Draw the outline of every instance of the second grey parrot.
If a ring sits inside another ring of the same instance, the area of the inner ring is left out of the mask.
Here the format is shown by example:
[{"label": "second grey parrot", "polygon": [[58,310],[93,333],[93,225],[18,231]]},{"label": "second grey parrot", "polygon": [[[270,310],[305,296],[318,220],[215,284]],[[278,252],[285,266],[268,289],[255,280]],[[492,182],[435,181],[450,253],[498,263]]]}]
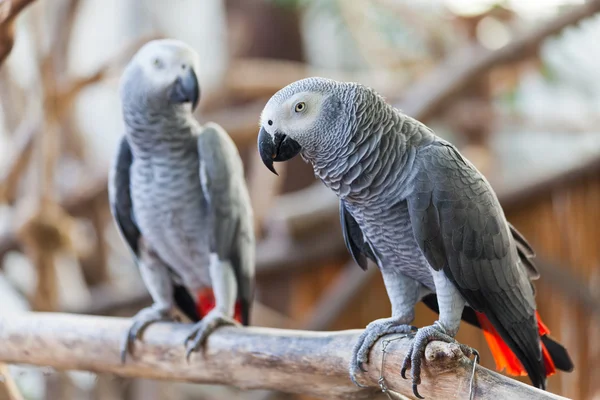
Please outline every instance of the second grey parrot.
[{"label": "second grey parrot", "polygon": [[[287,85],[270,99],[262,112],[258,140],[259,151],[265,165],[274,173],[273,161],[287,161],[298,154],[313,166],[315,175],[340,198],[340,217],[347,247],[359,265],[367,269],[367,258],[376,263],[381,271],[392,308],[392,317],[371,321],[355,345],[350,371],[351,378],[356,383],[356,375],[368,361],[369,350],[381,336],[394,333],[415,334],[411,350],[404,361],[402,376],[409,367],[412,371],[413,393],[419,398],[421,363],[427,343],[433,340],[453,342],[462,318],[484,329],[498,365],[515,374],[527,373],[535,386],[545,388],[546,377],[556,369],[571,370],[573,366],[565,349],[548,336],[548,331],[537,315],[532,280],[539,276],[532,260],[534,253],[528,243],[507,221],[495,193],[482,175],[454,146],[438,137],[428,127],[394,108],[373,90],[362,85],[319,78],[310,78]],[[415,330],[412,326],[415,304],[421,300],[439,313],[439,320],[432,325]],[[459,346],[468,357],[475,351],[464,345]]]},{"label": "second grey parrot", "polygon": [[108,181],[111,210],[120,231],[133,253],[154,304],[136,315],[121,350],[123,361],[133,342],[147,325],[155,321],[171,319],[176,306],[196,323],[186,341],[188,356],[201,345],[209,334],[220,325],[234,323],[234,314],[245,325],[249,325],[250,309],[254,291],[255,245],[252,210],[244,178],[243,166],[235,144],[221,127],[213,123],[201,126],[191,114],[198,102],[200,91],[196,72],[199,67],[199,58],[196,52],[184,43],[173,40],[155,40],[144,45],[133,58],[123,73],[120,87],[125,132]]}]

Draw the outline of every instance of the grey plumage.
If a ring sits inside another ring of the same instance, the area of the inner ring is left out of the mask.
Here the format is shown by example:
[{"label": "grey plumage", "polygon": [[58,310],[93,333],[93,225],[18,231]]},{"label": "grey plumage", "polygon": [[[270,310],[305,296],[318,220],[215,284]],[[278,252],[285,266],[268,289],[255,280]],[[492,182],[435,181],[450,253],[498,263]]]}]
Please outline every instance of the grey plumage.
[{"label": "grey plumage", "polygon": [[[310,78],[290,84],[271,98],[262,113],[259,146],[264,163],[272,169],[272,161],[285,161],[298,153],[312,165],[315,173],[340,199],[340,218],[347,247],[359,266],[366,268],[366,258],[378,263],[394,310],[392,318],[371,322],[356,348],[356,361],[351,367],[352,378],[367,358],[369,348],[379,336],[396,331],[411,322],[415,303],[426,295],[436,292],[441,321],[417,334],[414,353],[420,355],[429,339],[454,340],[465,304],[486,315],[524,365],[535,386],[545,387],[545,374],[536,319],[533,287],[530,281],[538,276],[532,261],[534,253],[528,243],[506,220],[496,196],[490,185],[474,166],[462,157],[455,147],[435,135],[432,130],[388,104],[373,90],[358,84],[338,82],[319,78]],[[413,355],[404,366],[412,363],[415,392],[419,380],[420,358]],[[418,297],[408,296],[406,278],[419,285]]]},{"label": "grey plumage", "polygon": [[249,315],[251,303],[254,293],[254,279],[255,245],[253,219],[253,212],[244,179],[243,166],[236,147],[232,140],[220,126],[211,123],[206,125],[203,131],[198,137],[198,151],[200,158],[200,175],[204,196],[211,211],[210,251],[215,254],[221,259],[231,260],[233,266],[238,287],[238,298],[241,303],[242,321],[245,325],[249,324]]},{"label": "grey plumage", "polygon": [[243,167],[237,149],[225,131],[216,124],[200,126],[192,115],[192,108],[198,100],[199,89],[195,71],[198,67],[197,54],[183,43],[171,40],[159,40],[145,45],[132,60],[123,75],[121,89],[126,134],[122,140],[109,180],[109,189],[111,208],[119,229],[135,256],[146,284],[154,300],[153,308],[142,310],[135,320],[124,350],[146,325],[157,320],[169,318],[175,304],[193,321],[200,320],[196,305],[196,297],[202,289],[213,288],[216,306],[194,329],[189,339],[193,341],[190,351],[198,347],[208,334],[220,324],[230,323],[236,301],[240,302],[243,323],[248,325],[254,285],[254,235],[252,210],[244,179]]}]

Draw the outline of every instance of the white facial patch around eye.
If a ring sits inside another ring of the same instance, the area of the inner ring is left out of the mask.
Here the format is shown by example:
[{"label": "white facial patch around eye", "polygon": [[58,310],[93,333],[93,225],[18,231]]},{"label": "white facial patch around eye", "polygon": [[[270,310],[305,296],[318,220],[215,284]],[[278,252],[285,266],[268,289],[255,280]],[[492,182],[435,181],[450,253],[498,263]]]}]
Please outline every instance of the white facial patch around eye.
[{"label": "white facial patch around eye", "polygon": [[149,50],[142,61],[147,78],[152,84],[155,89],[160,90],[172,83],[180,72],[181,64],[189,64],[181,60],[188,60],[180,50],[162,46],[157,46]]},{"label": "white facial patch around eye", "polygon": [[[286,129],[296,135],[301,135],[310,130],[315,123],[320,113],[323,101],[323,97],[320,93],[304,92],[293,96],[285,103],[284,110],[288,116]],[[299,111],[297,105],[301,102],[303,105]]]},{"label": "white facial patch around eye", "polygon": [[[311,93],[307,92],[303,92],[295,94],[286,101],[284,106],[288,111],[290,115],[306,112],[311,104],[312,102],[312,98]],[[298,110],[298,104],[302,104],[301,110]]]}]

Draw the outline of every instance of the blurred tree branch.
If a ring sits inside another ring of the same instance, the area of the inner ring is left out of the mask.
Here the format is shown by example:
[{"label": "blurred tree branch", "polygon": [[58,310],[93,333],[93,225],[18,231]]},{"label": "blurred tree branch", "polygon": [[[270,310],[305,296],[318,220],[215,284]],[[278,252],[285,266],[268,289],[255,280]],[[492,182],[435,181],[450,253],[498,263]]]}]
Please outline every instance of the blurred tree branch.
[{"label": "blurred tree branch", "polygon": [[29,5],[36,0],[0,0],[0,67],[12,49],[14,42],[14,23],[15,19],[19,14],[22,11]]},{"label": "blurred tree branch", "polygon": [[[221,328],[209,337],[205,351],[191,356],[189,365],[185,359],[183,343],[190,325],[184,324],[155,324],[149,327],[142,341],[136,342],[133,356],[123,365],[119,359],[119,344],[130,323],[128,319],[36,313],[4,315],[0,320],[0,360],[11,363],[22,363],[49,366],[60,369],[75,369],[114,373],[123,376],[205,383],[226,384],[246,389],[275,389],[333,399],[385,399],[378,386],[382,374],[389,389],[413,399],[411,381],[402,379],[399,372],[410,342],[407,338],[389,341],[386,353],[381,352],[381,343],[375,346],[370,355],[369,371],[359,376],[359,380],[369,388],[358,388],[351,383],[347,369],[354,344],[360,331],[323,332],[295,331],[261,328]],[[455,344],[433,342],[427,348],[420,391],[427,398],[468,398],[472,362],[466,359]],[[564,398],[537,389],[478,366],[475,375],[475,397],[493,398],[498,400],[519,398],[538,399],[560,399]],[[385,365],[382,359],[385,353]]]},{"label": "blurred tree branch", "polygon": [[[574,7],[567,13],[560,15],[528,33],[522,35],[507,45],[497,50],[488,50],[478,45],[472,45],[459,50],[429,73],[424,74],[415,84],[403,93],[399,108],[416,119],[426,120],[438,114],[446,103],[462,91],[474,80],[481,77],[494,68],[523,60],[536,55],[543,41],[569,27],[576,24],[600,11],[600,0],[591,0],[582,5]],[[396,76],[388,75],[381,72],[358,77],[343,73],[315,69],[305,63],[254,58],[255,59],[239,59],[234,62],[224,81],[228,91],[243,98],[258,98],[271,95],[289,83],[312,75],[329,76],[342,80],[358,80],[362,83],[373,87],[387,97],[396,97],[403,92],[406,85]]]},{"label": "blurred tree branch", "polygon": [[0,203],[6,203],[12,206],[16,200],[18,184],[26,169],[29,165],[33,151],[33,147],[34,139],[42,123],[42,117],[41,110],[34,110],[28,117],[22,120],[14,133],[12,141],[14,150],[11,154],[5,170],[0,177]]},{"label": "blurred tree branch", "polygon": [[332,70],[313,67],[303,62],[251,57],[247,57],[234,60],[223,82],[229,92],[237,98],[246,99],[254,99],[272,96],[276,92],[283,87],[297,80],[312,76],[324,76],[339,80],[352,81],[358,81],[379,91],[385,96],[395,96],[406,86],[406,82],[398,77],[398,75],[383,68],[372,70],[368,72],[352,72]]},{"label": "blurred tree branch", "polygon": [[0,363],[0,376],[2,380],[2,383],[0,383],[0,395],[3,398],[7,398],[7,400],[25,400],[21,393],[9,370],[7,365],[3,363]]},{"label": "blurred tree branch", "polygon": [[600,11],[600,0],[590,0],[579,6],[573,7],[571,11],[563,14],[537,28],[517,38],[506,46],[494,51],[488,50],[478,45],[473,45],[455,53],[449,59],[442,63],[431,72],[425,75],[411,88],[405,92],[399,106],[406,113],[419,120],[424,121],[439,113],[446,103],[476,79],[487,73],[493,68],[523,60],[536,55],[543,41],[554,35],[558,34],[566,28],[576,24]]}]

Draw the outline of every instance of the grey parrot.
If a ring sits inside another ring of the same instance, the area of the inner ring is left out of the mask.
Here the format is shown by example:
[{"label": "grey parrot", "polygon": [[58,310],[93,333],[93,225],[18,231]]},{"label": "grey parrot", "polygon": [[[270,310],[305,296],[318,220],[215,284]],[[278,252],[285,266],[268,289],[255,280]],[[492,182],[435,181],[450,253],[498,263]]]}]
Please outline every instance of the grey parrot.
[{"label": "grey parrot", "polygon": [[[368,361],[369,351],[382,335],[397,333],[414,335],[411,349],[403,362],[402,377],[409,367],[412,373],[413,393],[419,398],[421,363],[427,343],[434,340],[454,343],[461,319],[483,328],[498,365],[517,375],[527,373],[535,386],[545,388],[546,376],[558,369],[569,371],[574,367],[565,349],[548,336],[548,331],[537,315],[532,280],[539,277],[533,261],[534,252],[522,235],[507,222],[496,195],[482,174],[449,143],[436,136],[428,127],[394,108],[372,89],[355,83],[346,83],[320,78],[308,78],[291,84],[277,92],[267,103],[261,115],[258,148],[264,164],[275,173],[273,162],[286,161],[299,154],[312,165],[315,175],[340,198],[340,218],[347,247],[358,264],[366,270],[368,258],[379,266],[392,307],[392,316],[370,322],[356,344],[350,368],[350,377],[357,385],[356,376]],[[433,325],[417,329],[411,326],[415,306],[420,300],[439,313],[439,318]],[[470,347],[458,344],[467,357],[475,352]]]},{"label": "grey parrot", "polygon": [[220,325],[237,323],[233,317],[248,326],[254,289],[255,259],[255,243],[252,210],[244,178],[243,166],[235,144],[221,127],[213,123],[201,126],[191,114],[197,105],[200,91],[197,76],[200,56],[184,43],[173,40],[157,40],[146,43],[135,55],[124,71],[120,86],[125,132],[112,167],[109,179],[109,195],[112,214],[139,267],[142,278],[153,300],[153,305],[140,311],[135,317],[121,348],[123,362],[133,343],[147,326],[153,322],[172,319],[176,307],[195,323],[186,341],[187,357],[201,346],[209,334]]}]

